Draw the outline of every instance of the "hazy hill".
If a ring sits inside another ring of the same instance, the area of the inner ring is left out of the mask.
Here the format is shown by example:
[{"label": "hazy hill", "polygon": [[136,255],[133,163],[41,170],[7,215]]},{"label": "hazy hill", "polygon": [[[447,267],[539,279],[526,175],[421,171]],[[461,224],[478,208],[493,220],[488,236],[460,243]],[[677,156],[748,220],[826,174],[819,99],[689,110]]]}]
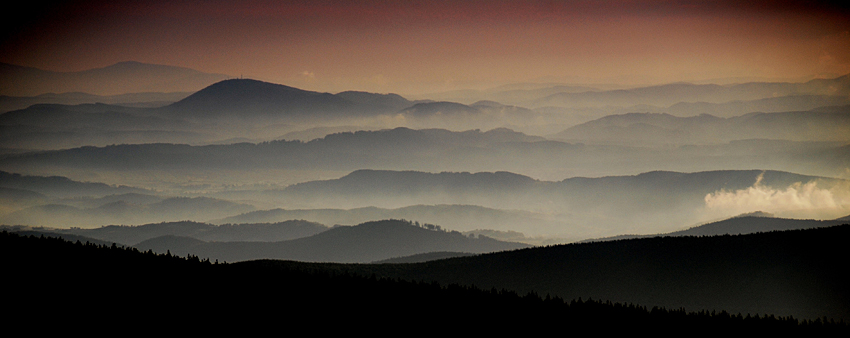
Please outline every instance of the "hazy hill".
[{"label": "hazy hill", "polygon": [[464,103],[471,103],[486,100],[499,102],[512,105],[520,105],[526,102],[559,93],[571,93],[595,91],[600,91],[601,89],[592,87],[545,83],[519,83],[517,84],[510,84],[483,90],[466,89],[435,93],[421,96],[425,98],[442,101],[448,101]]},{"label": "hazy hill", "polygon": [[198,90],[213,83],[226,79],[226,75],[205,73],[186,68],[142,63],[129,61],[119,63],[105,67],[76,72],[57,72],[6,64],[0,64],[0,94],[14,96],[31,96],[48,93],[82,92],[99,95],[112,95],[130,93],[155,92],[185,92]]},{"label": "hazy hill", "polygon": [[566,207],[578,205],[581,209],[597,207],[635,205],[634,209],[656,208],[672,209],[683,204],[703,204],[705,195],[721,190],[733,191],[752,187],[757,181],[766,187],[781,189],[795,183],[822,179],[826,182],[842,181],[777,171],[745,170],[713,171],[688,173],[657,171],[633,175],[592,178],[574,177],[559,182],[535,180],[529,177],[508,172],[449,172],[433,173],[410,171],[358,170],[338,179],[306,182],[287,187],[280,193],[301,199],[356,199],[362,204],[373,204],[381,200],[397,201],[401,203],[411,200],[425,201],[436,200],[450,201],[465,200],[471,204],[486,206],[501,203],[518,207],[535,205],[539,208],[555,205]]},{"label": "hazy hill", "polygon": [[[293,219],[305,219],[329,225],[340,224],[349,225],[384,219],[410,219],[433,224],[440,224],[445,228],[463,232],[484,229],[507,231],[521,227],[526,234],[532,236],[557,233],[569,228],[566,216],[518,210],[503,210],[471,205],[414,205],[391,209],[371,207],[348,209],[282,209],[260,210],[212,221],[217,224],[236,223],[276,222]],[[514,241],[532,244],[541,244],[533,238],[523,238]]]},{"label": "hazy hill", "polygon": [[[374,123],[376,117],[394,113],[411,105],[411,102],[395,94],[376,94],[360,92],[346,92],[335,94],[313,92],[271,83],[252,80],[233,79],[214,83],[167,106],[155,108],[133,108],[107,104],[102,102],[75,105],[37,104],[0,115],[0,140],[8,147],[46,149],[66,148],[84,145],[105,145],[109,144],[170,142],[179,143],[206,143],[250,134],[259,139],[269,139],[286,131],[302,129],[306,126],[336,125],[340,123],[359,124],[367,117]],[[127,94],[125,100],[140,99],[151,95],[139,94]],[[91,101],[91,95],[79,93],[77,101]],[[51,95],[67,97],[73,94]],[[302,127],[291,123],[306,123]]]},{"label": "hazy hill", "polygon": [[307,192],[323,194],[332,193],[343,195],[366,195],[396,192],[417,194],[438,193],[463,194],[470,190],[483,190],[488,193],[514,193],[520,190],[525,190],[538,181],[529,177],[508,172],[485,172],[473,173],[463,172],[459,173],[453,172],[432,173],[412,171],[363,170],[357,170],[338,179],[323,181],[315,181],[297,184],[287,187],[283,192],[292,193],[303,193]]},{"label": "hazy hill", "polygon": [[[273,210],[233,217],[256,209],[250,205],[218,199],[201,198],[140,202],[132,195],[105,199],[55,200],[40,202],[66,206],[47,206],[22,205],[29,208],[5,215],[2,219],[9,224],[22,224],[89,227],[110,224],[137,224],[191,219],[199,221],[218,220],[228,217],[224,222],[274,222],[292,219],[305,219],[326,224],[350,224],[389,217],[429,220],[457,230],[489,229],[518,231],[531,236],[556,236],[570,241],[622,234],[650,234],[680,230],[682,225],[723,218],[755,210],[765,210],[794,218],[832,218],[844,213],[847,181],[771,170],[731,170],[688,173],[657,171],[635,175],[609,176],[590,178],[576,177],[559,181],[546,181],[508,172],[430,172],[383,170],[357,170],[337,179],[312,181],[291,185],[283,189],[258,189],[212,194],[226,199],[285,206],[287,210]],[[226,164],[245,164],[253,145],[230,147],[232,158],[220,158]],[[766,207],[761,204],[749,204],[758,193],[778,197],[794,195],[795,200]],[[206,164],[213,168],[221,163],[212,158],[193,158],[191,153],[173,152],[174,160],[190,161],[196,165]],[[811,198],[824,195],[836,205],[817,209],[800,207],[793,203],[808,203]],[[123,154],[127,168],[144,167],[144,161]],[[13,186],[6,187],[40,192],[25,185]],[[112,190],[99,196],[112,195],[120,191]],[[743,204],[731,202],[729,198],[740,199]],[[162,161],[166,155],[151,157]],[[78,154],[74,161],[86,159]]]},{"label": "hazy hill", "polygon": [[549,222],[517,222],[512,230],[538,236],[545,229],[546,234],[570,237],[597,237],[601,234],[612,235],[626,233],[655,233],[675,230],[684,225],[703,221],[705,217],[731,216],[723,212],[741,213],[734,210],[717,209],[714,216],[707,214],[707,196],[724,192],[746,192],[750,189],[782,192],[798,185],[811,184],[819,189],[840,191],[847,181],[775,171],[750,170],[714,171],[687,173],[656,171],[636,175],[593,178],[572,178],[561,181],[538,181],[525,176],[508,173],[433,173],[363,170],[335,180],[316,181],[293,185],[276,195],[286,201],[316,206],[344,206],[350,208],[373,206],[397,208],[409,205],[446,203],[474,205],[497,209],[516,209],[555,214]]},{"label": "hazy hill", "polygon": [[[850,97],[831,95],[787,95],[789,96],[771,97],[753,100],[723,102],[725,103],[695,102],[679,102],[668,107],[643,104],[623,107],[610,107],[584,108],[588,112],[593,112],[587,114],[587,120],[572,125],[579,124],[610,115],[622,115],[635,112],[648,113],[667,114],[679,117],[689,117],[701,115],[710,115],[723,118],[730,118],[756,112],[769,113],[803,111],[816,110],[820,108],[838,107],[850,105]],[[546,109],[559,109],[564,112],[571,112],[575,113],[583,110],[564,108],[550,107]],[[545,109],[537,108],[538,112]]]},{"label": "hazy hill", "polygon": [[55,227],[78,227],[89,228],[111,224],[138,224],[152,222],[191,220],[199,220],[203,221],[253,211],[254,207],[250,205],[205,197],[173,197],[146,204],[136,204],[120,199],[93,207],[78,207],[55,203],[45,204],[29,207],[0,216],[0,224],[31,225]]},{"label": "hazy hill", "polygon": [[53,105],[49,104],[35,105],[23,110],[13,111],[0,115],[0,125],[7,126],[18,126],[58,128],[58,127],[82,129],[87,128],[94,130],[181,130],[190,129],[192,125],[182,120],[168,119],[145,115],[150,114],[148,109],[142,108],[133,108],[102,104],[64,105]]},{"label": "hazy hill", "polygon": [[236,121],[245,120],[251,121],[288,120],[310,121],[331,118],[348,118],[377,115],[394,112],[412,104],[400,96],[393,94],[384,95],[367,93],[345,92],[336,95],[332,94],[309,91],[277,84],[245,79],[234,79],[218,82],[195,93],[182,100],[160,109],[158,115],[197,119],[228,119]]},{"label": "hazy hill", "polygon": [[467,103],[486,100],[532,109],[537,113],[536,118],[542,118],[547,123],[521,123],[504,126],[541,135],[552,134],[569,127],[609,115],[639,112],[665,113],[682,117],[706,114],[727,118],[757,112],[805,111],[825,106],[838,106],[850,104],[850,83],[847,75],[832,79],[821,79],[800,83],[751,82],[725,85],[677,83],[625,89],[607,89],[539,84],[529,84],[503,87],[490,90],[468,90],[431,94],[430,99]]},{"label": "hazy hill", "polygon": [[356,226],[341,226],[307,237],[281,242],[207,242],[203,243],[193,240],[182,240],[171,237],[160,237],[138,243],[134,246],[144,251],[151,249],[157,252],[168,250],[173,254],[183,255],[190,254],[230,262],[268,258],[275,259],[322,262],[363,263],[403,256],[440,251],[452,251],[476,253],[500,251],[528,247],[524,244],[503,242],[483,237],[471,238],[456,232],[449,232],[424,228],[405,221],[389,220],[364,223]]},{"label": "hazy hill", "polygon": [[182,100],[163,108],[170,113],[185,118],[247,118],[306,115],[312,113],[316,114],[337,113],[344,109],[353,107],[354,103],[331,94],[308,91],[286,86],[253,80],[241,79],[232,79],[215,83],[197,92]]},{"label": "hazy hill", "polygon": [[[590,91],[568,95],[616,95],[611,93],[632,93],[625,97],[662,96],[675,100],[668,109],[653,102],[617,105],[607,101],[603,107],[577,105],[567,111],[550,111],[552,104],[536,110],[490,101],[478,101],[470,105],[441,101],[413,102],[395,94],[379,94],[349,91],[336,94],[315,92],[256,80],[234,79],[214,83],[177,102],[161,108],[130,108],[102,104],[70,105],[38,105],[0,115],[0,141],[14,148],[58,149],[79,146],[130,143],[181,143],[204,144],[252,135],[251,140],[269,140],[289,132],[311,128],[327,128],[342,125],[381,126],[419,128],[441,128],[453,130],[507,128],[542,134],[549,134],[613,111],[631,109],[691,115],[698,111],[752,113],[750,109],[765,108],[769,111],[785,111],[797,107],[809,109],[826,105],[847,104],[846,95],[840,95],[847,82],[843,77],[827,81],[836,90],[827,94],[818,94],[824,85],[788,84],[753,84],[755,92],[791,86],[795,94],[783,97],[768,96],[746,101],[730,101],[723,97],[707,101],[688,101],[688,93],[705,91],[708,96],[726,92],[738,93],[742,87],[679,84],[615,91]],[[741,116],[742,120],[707,119],[705,114],[676,122],[660,121],[656,118],[638,121],[630,114],[629,121],[611,122],[617,118],[608,117],[565,130],[555,138],[581,142],[618,144],[630,146],[727,142],[731,140],[759,138],[784,139],[802,141],[847,140],[839,135],[848,134],[845,110],[813,111],[806,115]]]},{"label": "hazy hill", "polygon": [[426,103],[418,103],[401,111],[400,113],[416,118],[431,117],[437,115],[441,117],[448,117],[467,115],[477,115],[482,112],[474,107],[458,103],[450,102],[428,102]]},{"label": "hazy hill", "polygon": [[496,208],[511,206],[521,208],[528,204],[515,204],[529,195],[537,193],[542,184],[532,178],[507,172],[482,172],[478,173],[456,172],[431,173],[410,171],[358,170],[338,179],[322,181],[311,181],[290,186],[280,191],[279,195],[305,205],[338,205],[350,208],[373,206],[395,208],[419,204],[468,204]]},{"label": "hazy hill", "polygon": [[97,103],[73,105],[43,104],[34,105],[24,109],[11,111],[0,115],[0,140],[7,147],[38,149],[59,149],[77,147],[87,145],[99,145],[160,142],[198,142],[216,138],[215,133],[200,125],[179,119],[152,116],[153,112],[150,108],[135,108]]},{"label": "hazy hill", "polygon": [[534,130],[553,123],[560,123],[563,119],[556,116],[543,114],[539,112],[516,106],[505,105],[492,101],[478,101],[471,105],[467,105],[453,102],[438,101],[417,103],[398,112],[397,116],[404,117],[405,126],[416,128],[442,128],[454,130],[477,129],[487,129],[513,127]]},{"label": "hazy hill", "polygon": [[119,202],[123,202],[136,205],[145,205],[160,202],[169,197],[149,194],[131,193],[125,193],[123,194],[114,194],[101,197],[94,197],[90,196],[66,198],[57,200],[55,202],[82,208],[93,208],[112,203]]},{"label": "hazy hill", "polygon": [[[754,112],[770,113],[775,112],[798,111],[809,111],[820,107],[841,106],[850,105],[850,100],[847,96],[827,95],[789,95],[791,96],[774,97],[745,101],[734,101],[722,103],[694,102],[680,102],[665,108],[658,108],[656,112],[663,112],[682,117],[706,114],[728,118],[739,116]],[[626,108],[632,111],[643,111],[640,109]]]},{"label": "hazy hill", "polygon": [[22,189],[4,187],[0,187],[0,200],[17,201],[42,200],[47,199],[47,196],[33,191]]},{"label": "hazy hill", "polygon": [[661,171],[654,171],[635,175],[613,176],[594,178],[573,177],[557,183],[559,193],[572,203],[578,204],[583,208],[590,208],[594,206],[618,204],[620,209],[628,205],[634,205],[632,212],[646,208],[673,209],[679,206],[695,203],[704,203],[705,195],[719,191],[735,191],[749,188],[757,184],[763,187],[782,190],[795,183],[806,183],[814,181],[821,181],[825,184],[844,182],[844,180],[811,176],[771,170],[720,170],[688,173]]},{"label": "hazy hill", "polygon": [[113,168],[214,168],[326,168],[355,169],[385,164],[409,166],[418,163],[441,164],[434,162],[434,157],[442,158],[443,163],[451,160],[451,155],[466,153],[477,156],[493,152],[482,148],[509,142],[531,142],[544,139],[504,129],[497,129],[485,132],[478,130],[455,132],[439,129],[414,130],[405,128],[332,134],[309,142],[291,141],[274,141],[255,144],[244,143],[223,145],[191,146],[184,144],[123,144],[100,147],[85,147],[56,151],[11,155],[1,158],[0,162],[27,162],[41,167],[45,161],[57,166]]},{"label": "hazy hill", "polygon": [[336,96],[361,105],[367,105],[379,112],[393,112],[401,110],[411,106],[414,103],[397,94],[382,94],[354,91],[346,91],[335,94]]},{"label": "hazy hill", "polygon": [[678,117],[667,114],[635,113],[608,116],[572,127],[552,136],[556,139],[595,143],[631,145],[636,144],[689,144],[722,143],[736,140],[753,139],[780,139],[796,141],[831,141],[846,142],[850,140],[850,106],[820,108],[802,112],[754,113],[730,118],[720,118],[710,115],[702,115],[690,117]]},{"label": "hazy hill", "polygon": [[461,147],[482,147],[512,142],[536,142],[546,140],[541,137],[528,135],[508,129],[500,128],[484,131],[479,130],[453,131],[442,129],[422,129],[418,130],[400,127],[375,131],[364,131],[336,133],[307,143],[311,146],[325,148],[333,147],[339,149],[353,149],[369,150],[365,147],[391,149],[404,146],[414,148],[430,148],[438,146],[443,146],[451,149]]},{"label": "hazy hill", "polygon": [[0,211],[0,222],[7,224],[16,224],[61,227],[91,227],[109,224],[136,224],[149,222],[172,221],[191,219],[198,220],[208,220],[253,211],[254,206],[206,197],[165,197],[156,195],[151,191],[134,187],[109,185],[102,183],[76,181],[60,176],[40,176],[22,175],[0,171],[0,189],[10,200]]},{"label": "hazy hill", "polygon": [[335,127],[317,127],[290,132],[275,138],[275,140],[286,140],[291,141],[295,140],[304,142],[308,142],[317,139],[323,138],[329,135],[346,132],[351,133],[359,131],[364,131],[379,130],[384,128],[370,127],[348,126],[337,126]]},{"label": "hazy hill", "polygon": [[50,196],[57,197],[90,196],[102,196],[114,194],[137,193],[145,193],[147,190],[139,188],[124,186],[113,186],[102,183],[84,182],[75,181],[61,176],[42,176],[24,175],[0,171],[0,187],[29,190]]},{"label": "hazy hill", "polygon": [[524,106],[533,107],[553,106],[570,107],[630,106],[644,104],[667,107],[680,102],[697,102],[720,103],[735,101],[748,101],[780,96],[805,95],[845,95],[850,94],[850,74],[832,79],[817,79],[802,83],[779,83],[757,82],[727,85],[676,83],[628,89],[610,90],[605,91],[569,92],[556,93],[524,104]]},{"label": "hazy hill", "polygon": [[201,241],[214,241],[221,242],[236,241],[269,242],[281,241],[310,236],[328,230],[326,226],[317,223],[300,220],[289,220],[284,222],[241,224],[235,225],[231,224],[215,225],[190,221],[153,223],[135,226],[124,226],[112,225],[89,229],[52,229],[53,232],[61,234],[71,234],[124,244],[131,245],[157,237],[168,236],[188,237]]},{"label": "hazy hill", "polygon": [[203,146],[192,146],[184,144],[128,144],[99,147],[85,147],[47,152],[10,154],[0,157],[0,170],[20,172],[42,171],[46,168],[73,168],[77,170],[117,171],[168,170],[170,176],[185,170],[203,170],[230,169],[229,175],[253,175],[249,172],[263,169],[288,170],[350,171],[364,168],[429,171],[507,171],[548,180],[558,180],[564,177],[622,175],[654,170],[691,172],[708,170],[765,168],[823,176],[841,176],[850,163],[845,143],[823,142],[800,142],[781,140],[745,140],[716,144],[671,146],[655,148],[632,145],[589,145],[552,141],[504,129],[486,131],[474,130],[459,132],[437,129],[416,130],[405,128],[332,134],[309,142],[291,141],[275,141],[253,144],[245,143]]},{"label": "hazy hill", "polygon": [[192,92],[184,92],[162,93],[155,92],[151,93],[135,93],[112,95],[99,95],[77,92],[70,92],[66,93],[50,93],[33,96],[10,96],[0,95],[0,113],[23,109],[38,104],[51,104],[72,105],[100,103],[130,107],[147,108],[152,108],[164,106],[180,100],[190,95]]}]

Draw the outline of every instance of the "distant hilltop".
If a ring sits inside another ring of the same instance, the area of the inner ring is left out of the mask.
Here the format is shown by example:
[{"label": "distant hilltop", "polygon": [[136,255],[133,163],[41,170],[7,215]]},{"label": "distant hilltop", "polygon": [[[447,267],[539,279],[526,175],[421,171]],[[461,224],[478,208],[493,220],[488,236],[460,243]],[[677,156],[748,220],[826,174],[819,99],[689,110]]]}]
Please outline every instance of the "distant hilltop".
[{"label": "distant hilltop", "polygon": [[158,92],[194,92],[217,82],[230,78],[228,75],[207,73],[187,68],[128,61],[114,64],[106,67],[74,72],[57,72],[3,63],[0,63],[0,95],[15,96],[34,96],[49,93],[57,93],[80,92],[98,95],[113,95],[131,93]]}]

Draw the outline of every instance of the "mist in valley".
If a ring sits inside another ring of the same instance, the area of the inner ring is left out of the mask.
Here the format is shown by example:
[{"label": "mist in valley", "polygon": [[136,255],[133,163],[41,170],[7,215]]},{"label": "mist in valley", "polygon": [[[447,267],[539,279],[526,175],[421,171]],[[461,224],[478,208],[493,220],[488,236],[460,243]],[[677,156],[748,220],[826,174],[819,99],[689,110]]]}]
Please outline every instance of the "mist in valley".
[{"label": "mist in valley", "polygon": [[[483,99],[469,105],[445,101],[409,100],[399,95],[361,92],[320,93],[246,78],[220,81],[175,102],[152,108],[102,104],[39,104],[0,115],[4,127],[3,186],[11,196],[2,216],[3,223],[61,228],[130,225],[188,220],[217,223],[251,218],[252,213],[267,213],[253,222],[279,222],[300,218],[332,226],[392,218],[430,222],[455,231],[514,231],[528,237],[527,243],[563,243],[615,235],[666,233],[750,212],[765,211],[780,217],[834,219],[848,214],[850,106],[828,105],[801,111],[752,112],[739,104],[741,115],[723,117],[704,113],[712,104],[722,110],[748,99],[759,102],[786,93],[787,102],[811,102],[809,95],[847,97],[850,93],[847,76],[799,83],[753,83],[718,86],[676,85],[610,90],[556,86],[543,90],[504,93],[514,103],[527,104],[525,108]],[[616,97],[621,110],[663,104],[677,114],[654,112],[614,113],[567,126],[571,109],[593,110]],[[536,111],[533,103],[558,91],[584,99]],[[99,183],[107,187],[96,193],[69,187],[69,181],[81,186]],[[63,183],[50,188],[48,176],[62,176]],[[468,92],[490,100],[494,92]],[[15,198],[28,192],[37,197]]]},{"label": "mist in valley", "polygon": [[[240,17],[233,32],[252,32],[250,39],[198,23],[222,36],[197,39],[200,32],[175,21],[162,24],[187,33],[187,41],[169,42],[176,52],[162,55],[159,43],[128,54],[107,44],[98,58],[46,43],[34,27],[61,33],[60,23],[70,24],[93,45],[115,40],[102,32],[143,32],[150,29],[127,22],[80,24],[88,15],[72,10],[66,19],[32,10],[29,25],[6,33],[0,43],[15,52],[0,58],[0,230],[109,244],[139,251],[234,263],[267,259],[319,263],[359,263],[367,274],[385,264],[412,263],[411,276],[429,276],[425,267],[487,261],[504,254],[504,263],[526,254],[529,266],[555,259],[533,250],[584,250],[580,243],[650,243],[622,241],[666,237],[706,236],[720,242],[729,236],[839,226],[850,218],[850,67],[847,62],[847,11],[823,4],[804,6],[810,16],[798,17],[797,7],[786,4],[764,15],[767,5],[672,6],[663,16],[644,4],[578,7],[572,2],[504,7],[507,1],[485,13],[469,3],[424,4],[422,12],[391,3],[373,7],[344,3],[333,16],[312,5],[296,8],[287,3],[272,11],[221,9],[217,13],[253,13],[250,20]],[[754,34],[751,27],[775,27],[778,22],[806,23],[806,39],[784,31]],[[600,291],[581,287],[557,292],[629,298],[621,285]],[[640,295],[640,301],[701,306],[666,298]],[[173,13],[165,2],[140,13]],[[754,12],[755,22],[741,22],[737,10]],[[309,269],[353,269],[358,265],[318,265]],[[684,15],[698,23],[685,29],[674,18]],[[283,32],[255,31],[254,19],[264,27],[283,27]],[[716,27],[714,16],[729,18],[729,27]],[[790,51],[763,52],[765,46],[783,46]],[[846,310],[830,310],[829,315],[850,318]],[[734,36],[733,42],[718,41],[716,36]],[[563,25],[586,15],[581,25]],[[134,54],[143,62],[119,59]]]}]

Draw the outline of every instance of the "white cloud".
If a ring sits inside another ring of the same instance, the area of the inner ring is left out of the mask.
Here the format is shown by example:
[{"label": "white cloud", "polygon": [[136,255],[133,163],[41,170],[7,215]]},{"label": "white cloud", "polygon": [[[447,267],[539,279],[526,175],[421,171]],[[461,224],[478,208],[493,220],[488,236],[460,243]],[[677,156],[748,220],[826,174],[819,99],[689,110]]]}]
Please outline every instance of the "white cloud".
[{"label": "white cloud", "polygon": [[776,189],[762,185],[760,176],[756,183],[749,188],[733,191],[721,190],[705,195],[705,202],[706,210],[715,217],[727,217],[749,212],[760,211],[772,213],[779,217],[800,218],[829,219],[845,216],[850,213],[850,183],[842,182],[828,186],[824,181],[797,182],[784,189]]}]

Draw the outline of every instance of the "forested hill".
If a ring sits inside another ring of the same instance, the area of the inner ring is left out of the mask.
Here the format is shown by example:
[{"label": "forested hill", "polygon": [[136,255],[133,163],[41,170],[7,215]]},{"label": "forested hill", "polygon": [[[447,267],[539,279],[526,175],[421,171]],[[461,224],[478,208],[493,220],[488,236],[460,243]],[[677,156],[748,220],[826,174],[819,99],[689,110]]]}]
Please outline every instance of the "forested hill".
[{"label": "forested hill", "polygon": [[[850,258],[846,242],[850,235],[850,224],[826,228],[706,237],[662,237],[541,247],[413,264],[337,265],[338,273],[346,272],[452,284],[471,285],[484,288],[504,288],[522,293],[534,291],[540,294],[557,295],[566,299],[586,297],[672,308],[723,310],[735,313],[791,315],[797,318],[816,318],[825,316],[850,320],[850,277],[841,269]],[[286,265],[307,263],[279,263]]]},{"label": "forested hill", "polygon": [[[171,330],[199,333],[258,333],[283,327],[324,327],[323,332],[342,333],[380,318],[384,322],[418,328],[419,332],[435,333],[448,331],[484,334],[504,333],[551,334],[551,326],[528,323],[558,323],[567,327],[607,327],[609,332],[681,332],[685,330],[714,333],[807,334],[847,335],[849,326],[829,320],[801,321],[795,318],[762,315],[756,316],[704,311],[689,313],[684,311],[584,299],[569,300],[532,293],[525,295],[508,290],[483,290],[475,287],[406,281],[345,273],[329,273],[321,267],[332,269],[338,265],[316,264],[311,269],[285,268],[270,261],[260,261],[249,264],[213,264],[195,257],[183,258],[123,248],[69,242],[54,238],[24,237],[2,231],[0,235],[0,261],[9,285],[14,285],[18,296],[7,299],[5,305],[14,310],[5,317],[12,324],[27,326],[50,322],[54,328],[82,324],[96,318],[100,329],[118,331],[133,327],[136,332],[152,332],[166,326]],[[477,325],[458,327],[456,320],[439,320],[440,318],[465,320]]]},{"label": "forested hill", "polygon": [[683,230],[663,234],[647,235],[623,235],[601,238],[585,240],[581,242],[590,242],[642,238],[649,238],[661,236],[709,236],[747,234],[762,232],[789,230],[811,229],[821,227],[826,227],[844,224],[848,222],[846,217],[833,220],[796,219],[778,218],[760,213],[746,214],[715,222],[708,223]]}]

